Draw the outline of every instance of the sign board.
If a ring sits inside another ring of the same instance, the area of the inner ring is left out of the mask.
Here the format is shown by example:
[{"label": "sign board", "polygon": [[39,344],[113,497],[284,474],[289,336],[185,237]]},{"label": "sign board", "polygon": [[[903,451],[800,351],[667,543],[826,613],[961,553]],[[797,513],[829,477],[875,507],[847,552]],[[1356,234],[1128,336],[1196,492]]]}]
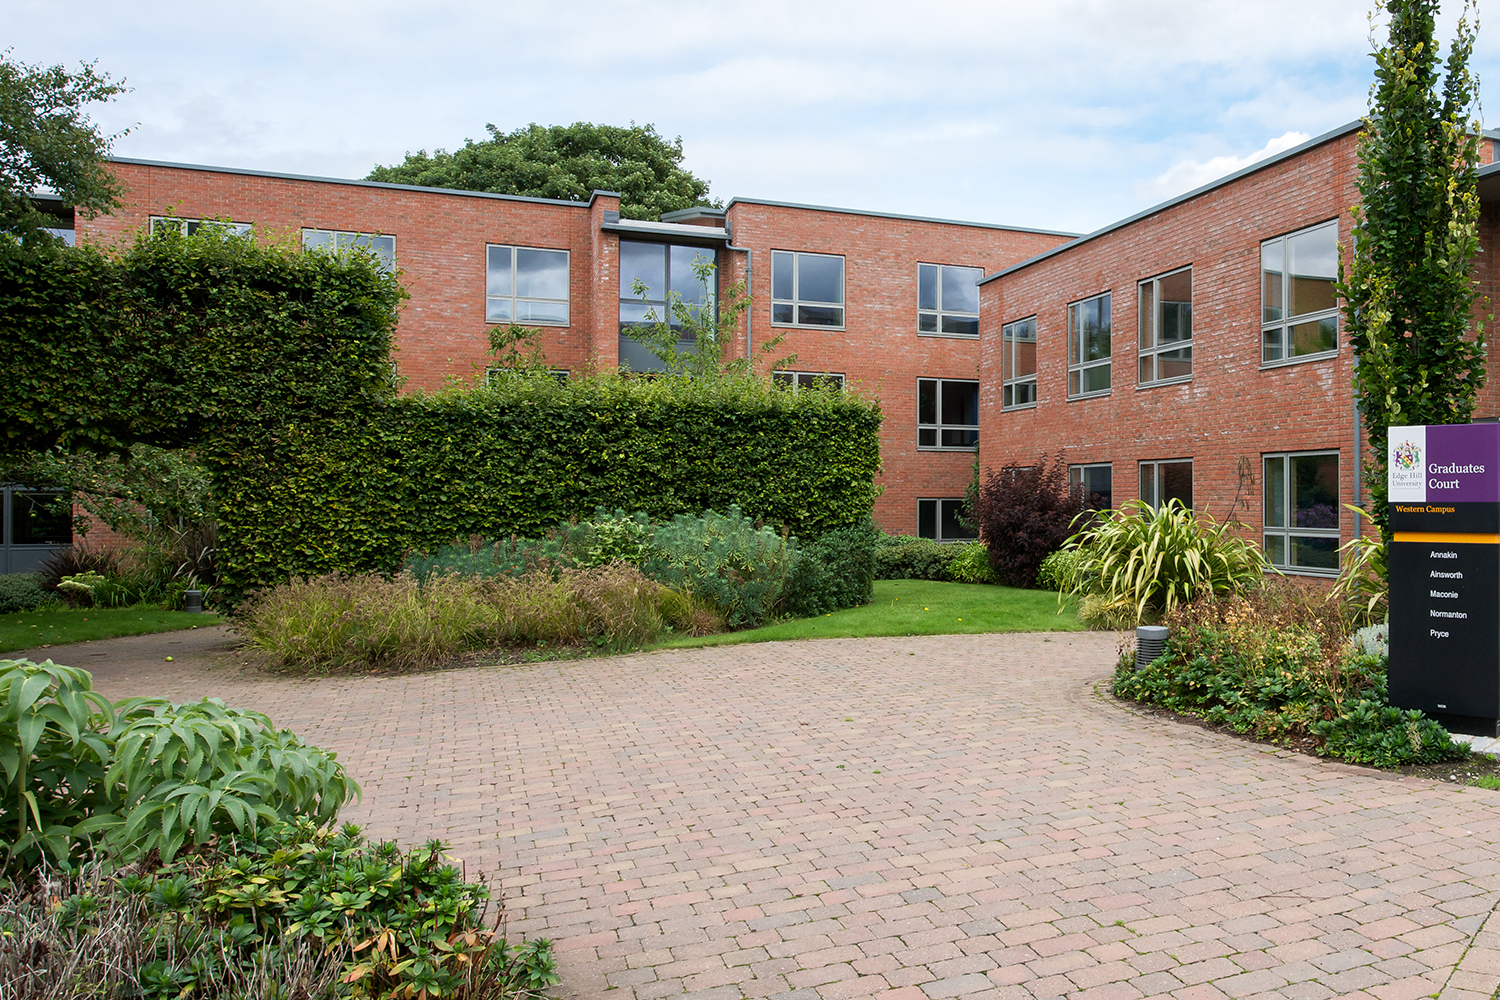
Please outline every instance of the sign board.
[{"label": "sign board", "polygon": [[1390,599],[1390,634],[1389,693],[1392,706],[1420,709],[1457,732],[1493,736],[1500,732],[1500,423],[1390,427],[1388,450],[1388,515],[1393,538],[1389,551]]}]

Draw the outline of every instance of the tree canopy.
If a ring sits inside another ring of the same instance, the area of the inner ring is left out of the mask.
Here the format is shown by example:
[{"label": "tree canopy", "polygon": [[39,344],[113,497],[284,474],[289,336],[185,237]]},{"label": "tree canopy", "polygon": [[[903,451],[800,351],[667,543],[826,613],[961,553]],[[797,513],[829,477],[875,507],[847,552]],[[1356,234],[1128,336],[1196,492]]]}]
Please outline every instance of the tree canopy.
[{"label": "tree canopy", "polygon": [[680,166],[684,154],[680,137],[668,142],[651,125],[622,127],[579,122],[570,125],[545,127],[534,124],[503,134],[493,123],[486,126],[491,138],[481,141],[466,140],[464,146],[451,153],[441,149],[408,153],[400,165],[374,167],[366,180],[578,201],[587,200],[595,189],[613,191],[621,194],[621,215],[629,219],[658,220],[662,213],[701,205],[718,207],[707,196],[710,185]]},{"label": "tree canopy", "polygon": [[110,100],[127,89],[87,63],[71,74],[64,66],[34,66],[12,61],[7,50],[0,54],[0,230],[28,238],[53,225],[51,216],[40,209],[32,194],[39,188],[51,189],[66,203],[90,217],[112,209],[118,204],[119,184],[102,163],[113,140],[124,133],[104,137],[87,117],[85,106]]}]

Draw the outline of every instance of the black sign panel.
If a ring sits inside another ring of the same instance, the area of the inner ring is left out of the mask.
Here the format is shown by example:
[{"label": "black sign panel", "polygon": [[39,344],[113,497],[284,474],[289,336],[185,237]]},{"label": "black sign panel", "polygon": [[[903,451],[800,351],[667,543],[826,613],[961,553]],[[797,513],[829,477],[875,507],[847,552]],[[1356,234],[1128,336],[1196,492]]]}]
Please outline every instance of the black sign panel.
[{"label": "black sign panel", "polygon": [[1491,534],[1500,533],[1500,503],[1478,502],[1437,502],[1409,503],[1392,501],[1387,507],[1391,532],[1441,532]]},{"label": "black sign panel", "polygon": [[1500,544],[1394,541],[1389,545],[1390,617],[1389,703],[1400,708],[1416,708],[1441,720],[1456,722],[1448,727],[1461,732],[1488,719],[1487,735],[1494,735],[1494,721],[1500,718],[1500,577]]}]

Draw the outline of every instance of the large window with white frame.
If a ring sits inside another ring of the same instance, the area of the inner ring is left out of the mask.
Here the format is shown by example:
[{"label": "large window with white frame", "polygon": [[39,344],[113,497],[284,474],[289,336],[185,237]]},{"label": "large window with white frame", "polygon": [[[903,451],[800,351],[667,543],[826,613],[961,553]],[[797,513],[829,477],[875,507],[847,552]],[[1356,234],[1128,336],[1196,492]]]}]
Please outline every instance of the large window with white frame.
[{"label": "large window with white frame", "polygon": [[569,251],[504,245],[486,245],[486,321],[492,323],[510,323],[561,326],[569,325],[570,261]]},{"label": "large window with white frame", "polygon": [[1083,505],[1086,510],[1105,510],[1113,507],[1112,463],[1094,463],[1074,465],[1069,467],[1069,486],[1074,489],[1081,489],[1083,496]]},{"label": "large window with white frame", "polygon": [[300,231],[304,250],[314,250],[336,253],[351,249],[369,251],[379,263],[382,270],[389,272],[395,268],[395,236],[380,234],[305,228]]},{"label": "large window with white frame", "polygon": [[1143,385],[1188,379],[1192,374],[1192,269],[1187,267],[1141,282],[1138,287],[1139,319],[1139,363],[1138,382]]},{"label": "large window with white frame", "polygon": [[1338,221],[1334,220],[1268,241],[1261,244],[1263,364],[1273,364],[1332,354],[1337,351],[1338,305],[1334,288],[1338,264]]},{"label": "large window with white frame", "polygon": [[174,216],[151,216],[148,221],[151,234],[167,231],[174,231],[185,236],[190,236],[205,228],[224,231],[240,237],[250,237],[253,232],[253,224],[214,219],[179,218]]},{"label": "large window with white frame", "polygon": [[963,498],[918,499],[918,536],[941,542],[969,541],[977,537],[974,531],[963,524],[960,519],[965,503]]},{"label": "large window with white frame", "polygon": [[1002,410],[1035,406],[1037,399],[1037,339],[1036,316],[1002,325]]},{"label": "large window with white frame", "polygon": [[826,328],[843,328],[845,321],[845,260],[843,256],[803,252],[772,250],[772,324],[779,326]]},{"label": "large window with white frame", "polygon": [[1264,546],[1269,561],[1279,569],[1291,572],[1335,575],[1339,568],[1340,520],[1339,487],[1339,455],[1337,451],[1268,454],[1263,456]]},{"label": "large window with white frame", "polygon": [[919,448],[966,450],[974,450],[978,441],[979,382],[965,380],[918,379],[918,414]]},{"label": "large window with white frame", "polygon": [[1140,483],[1140,499],[1150,507],[1157,508],[1172,500],[1179,500],[1186,508],[1193,508],[1193,463],[1190,458],[1158,461],[1144,461],[1139,463]]},{"label": "large window with white frame", "polygon": [[1075,398],[1105,393],[1111,389],[1111,294],[1105,293],[1068,305],[1069,383],[1068,395]]},{"label": "large window with white frame", "polygon": [[923,335],[979,337],[979,303],[978,282],[983,276],[982,268],[948,265],[918,264],[918,333]]}]

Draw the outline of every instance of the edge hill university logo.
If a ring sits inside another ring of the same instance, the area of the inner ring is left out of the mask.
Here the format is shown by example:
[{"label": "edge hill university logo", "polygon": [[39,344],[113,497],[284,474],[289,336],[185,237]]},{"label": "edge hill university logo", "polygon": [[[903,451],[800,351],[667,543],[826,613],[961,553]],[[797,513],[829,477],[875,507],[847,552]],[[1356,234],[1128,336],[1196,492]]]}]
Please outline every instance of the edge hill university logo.
[{"label": "edge hill university logo", "polygon": [[1388,483],[1389,499],[1393,501],[1426,501],[1426,466],[1424,460],[1426,448],[1426,426],[1389,428],[1388,461]]}]

